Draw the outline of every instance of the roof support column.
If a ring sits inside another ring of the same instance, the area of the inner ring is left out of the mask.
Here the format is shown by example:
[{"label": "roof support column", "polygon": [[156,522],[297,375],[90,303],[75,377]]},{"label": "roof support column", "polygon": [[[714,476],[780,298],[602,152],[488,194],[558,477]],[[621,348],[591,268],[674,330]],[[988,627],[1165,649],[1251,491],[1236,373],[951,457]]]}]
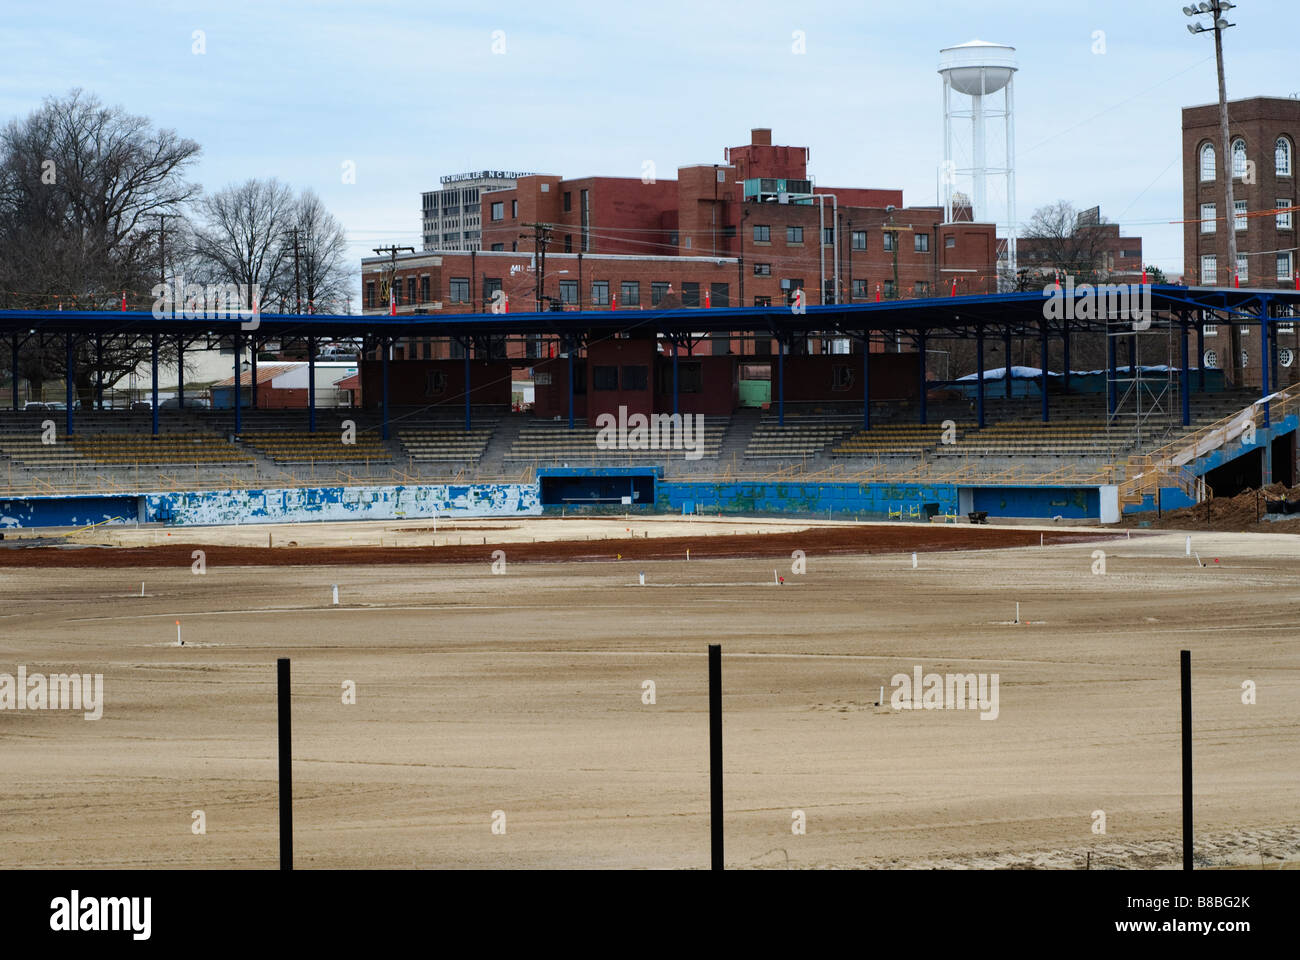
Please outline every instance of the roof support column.
[{"label": "roof support column", "polygon": [[159,432],[159,387],[158,383],[159,377],[159,347],[160,335],[155,332],[151,337],[151,398],[152,420],[152,436],[158,436]]},{"label": "roof support column", "polygon": [[669,341],[672,352],[672,412],[675,417],[679,412],[679,370],[678,343],[674,335]]},{"label": "roof support column", "polygon": [[778,424],[784,426],[784,340],[779,336],[777,337],[778,347]]},{"label": "roof support column", "polygon": [[1116,411],[1117,399],[1116,393],[1117,357],[1116,336],[1111,332],[1109,322],[1106,333],[1107,345],[1107,409],[1109,417],[1113,417]]},{"label": "roof support column", "polygon": [[241,400],[242,386],[241,367],[243,343],[242,337],[236,335],[233,339],[234,371],[234,433],[237,437],[241,432]]},{"label": "roof support column", "polygon": [[977,392],[977,424],[979,429],[983,429],[985,425],[985,389],[984,366],[984,329],[982,324],[976,327]]},{"label": "roof support column", "polygon": [[11,351],[11,372],[12,380],[11,384],[12,406],[16,412],[19,408],[19,335],[16,331],[12,336]]},{"label": "roof support column", "polygon": [[918,331],[917,336],[918,358],[918,372],[920,393],[919,402],[919,422],[923,425],[928,424],[927,395],[926,341],[926,335],[924,331]]},{"label": "roof support column", "polygon": [[258,409],[258,344],[256,339],[250,339],[250,409]]},{"label": "roof support column", "polygon": [[1012,363],[1011,345],[1012,341],[1010,324],[1004,329],[1004,382],[1005,398],[1009,400],[1012,398],[1012,375],[1011,371]]},{"label": "roof support column", "polygon": [[469,343],[467,339],[464,354],[464,428],[466,432],[470,431],[472,425],[471,394],[471,379],[472,375]]},{"label": "roof support column", "polygon": [[1198,312],[1198,319],[1196,323],[1197,347],[1198,389],[1202,394],[1205,390],[1205,372],[1204,321],[1203,314]]},{"label": "roof support column", "polygon": [[1045,320],[1040,322],[1040,332],[1041,418],[1042,422],[1046,423],[1050,421],[1048,377],[1048,327]]},{"label": "roof support column", "polygon": [[863,365],[862,369],[863,389],[863,431],[870,431],[870,389],[869,368],[870,346],[870,330],[864,330],[862,340]]},{"label": "roof support column", "polygon": [[315,383],[316,337],[308,337],[308,421],[309,433],[315,433],[316,424]]},{"label": "roof support column", "polygon": [[[1263,297],[1260,307],[1261,353],[1260,365],[1261,375],[1261,398],[1267,397],[1270,392],[1270,373],[1272,365],[1272,350],[1270,333],[1269,316],[1270,303],[1268,297]],[[1263,405],[1263,426],[1267,429],[1270,425],[1270,412],[1269,405],[1266,401]]]},{"label": "roof support column", "polygon": [[183,335],[177,335],[177,373],[178,383],[177,390],[178,408],[184,409],[184,339]]},{"label": "roof support column", "polygon": [[1063,364],[1063,393],[1068,395],[1070,386],[1070,335],[1069,320],[1064,320],[1062,324]]},{"label": "roof support column", "polygon": [[381,437],[386,443],[389,438],[389,357],[391,350],[391,342],[387,336],[380,339],[382,360]]},{"label": "roof support column", "polygon": [[96,392],[97,408],[102,411],[104,407],[103,393],[104,387],[103,354],[103,343],[102,334],[97,333],[95,339]]},{"label": "roof support column", "polygon": [[1189,356],[1188,325],[1185,319],[1180,318],[1180,348],[1181,368],[1180,372],[1181,416],[1182,426],[1190,426],[1190,392],[1191,382]]},{"label": "roof support column", "polygon": [[566,348],[568,360],[568,429],[573,430],[575,421],[574,362],[574,339],[570,336],[566,336],[563,342]]},{"label": "roof support column", "polygon": [[69,331],[65,336],[66,357],[65,376],[66,433],[70,437],[74,431],[74,391],[75,369],[75,341],[74,334]]}]

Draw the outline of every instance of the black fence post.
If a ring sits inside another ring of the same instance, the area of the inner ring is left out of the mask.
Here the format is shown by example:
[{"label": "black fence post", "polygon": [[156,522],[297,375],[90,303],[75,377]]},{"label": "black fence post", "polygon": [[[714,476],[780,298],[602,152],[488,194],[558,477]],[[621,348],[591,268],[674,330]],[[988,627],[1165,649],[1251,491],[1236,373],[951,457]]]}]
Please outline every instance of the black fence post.
[{"label": "black fence post", "polygon": [[710,784],[711,866],[713,870],[724,870],[723,823],[722,717],[721,682],[721,646],[712,643],[708,649],[710,730]]},{"label": "black fence post", "polygon": [[291,744],[290,695],[290,659],[281,657],[277,661],[279,767],[280,858],[282,870],[293,870],[292,805]]},{"label": "black fence post", "polygon": [[1191,680],[1190,651],[1185,650],[1180,652],[1181,682],[1181,724],[1182,758],[1183,862],[1183,869],[1190,872],[1193,868],[1193,785],[1192,760]]}]

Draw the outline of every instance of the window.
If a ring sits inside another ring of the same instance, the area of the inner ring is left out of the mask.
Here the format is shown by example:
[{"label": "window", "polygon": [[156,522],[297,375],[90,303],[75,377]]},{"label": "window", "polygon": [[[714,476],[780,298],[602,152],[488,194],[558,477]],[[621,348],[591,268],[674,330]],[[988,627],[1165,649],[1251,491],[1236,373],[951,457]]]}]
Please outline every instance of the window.
[{"label": "window", "polygon": [[667,294],[669,287],[668,282],[651,282],[651,306],[657,306]]},{"label": "window", "polygon": [[710,283],[710,307],[729,307],[729,283]]},{"label": "window", "polygon": [[733,224],[723,225],[723,231],[722,235],[723,239],[734,239],[737,235],[737,227]]},{"label": "window", "polygon": [[822,234],[822,245],[833,245],[835,242],[834,231],[834,227],[823,227]]},{"label": "window", "polygon": [[578,282],[575,280],[560,280],[559,285],[560,297],[562,304],[576,304],[578,300]]},{"label": "window", "polygon": [[757,243],[770,243],[770,225],[759,225],[755,224],[753,228],[753,240]]},{"label": "window", "polygon": [[946,235],[945,238],[945,248],[951,249],[956,247],[956,239],[955,235]]},{"label": "window", "polygon": [[886,299],[893,299],[897,297],[897,289],[895,281],[891,280],[886,280],[883,285],[883,294]]},{"label": "window", "polygon": [[854,372],[853,368],[847,365],[836,364],[832,366],[832,378],[831,389],[834,391],[845,391],[851,388],[854,378]]},{"label": "window", "polygon": [[443,371],[433,371],[428,374],[426,380],[426,389],[425,396],[429,397],[438,396],[446,392],[447,384],[447,374]]},{"label": "window", "polygon": [[1276,254],[1276,278],[1279,280],[1290,280],[1292,277],[1292,254],[1288,252]]},{"label": "window", "polygon": [[571,234],[566,234],[564,237],[564,253],[572,253],[572,238]]},{"label": "window", "polygon": [[867,250],[867,231],[852,231],[851,236],[851,247],[855,250]]},{"label": "window", "polygon": [[1232,142],[1232,176],[1236,179],[1244,178],[1247,170],[1247,165],[1246,146],[1244,140],[1240,138]]},{"label": "window", "polygon": [[1288,230],[1292,229],[1292,211],[1286,208],[1291,208],[1294,204],[1292,200],[1288,199],[1278,199],[1275,204],[1279,210],[1283,210],[1286,212],[1279,212],[1276,216],[1276,228],[1280,230],[1284,229]]},{"label": "window", "polygon": [[1249,279],[1249,275],[1248,256],[1239,254],[1236,259],[1237,269],[1237,275],[1240,281],[1244,282]]},{"label": "window", "polygon": [[416,303],[417,285],[417,278],[413,277],[409,277],[407,280],[407,301],[410,303]]},{"label": "window", "polygon": [[563,208],[564,212],[570,212],[572,208],[572,194],[570,190],[563,193]]},{"label": "window", "polygon": [[1204,324],[1204,336],[1207,337],[1217,336],[1217,324]]},{"label": "window", "polygon": [[787,243],[803,243],[803,226],[787,226],[786,231],[786,239]]},{"label": "window", "polygon": [[754,263],[754,275],[769,277],[771,276],[771,263]]},{"label": "window", "polygon": [[919,297],[928,297],[930,294],[930,283],[926,281],[918,281],[914,283],[914,296]]},{"label": "window", "polygon": [[365,294],[365,305],[368,307],[375,307],[375,281],[369,281],[366,283]]},{"label": "window", "polygon": [[1215,203],[1204,203],[1200,205],[1200,232],[1203,234],[1211,234],[1216,232],[1217,226],[1217,207]]},{"label": "window", "polygon": [[490,246],[491,251],[498,252],[504,252],[504,243],[495,243]]},{"label": "window", "polygon": [[491,221],[500,221],[504,219],[504,202],[492,202],[490,210]]},{"label": "window", "polygon": [[595,365],[592,372],[592,385],[594,390],[601,391],[612,391],[618,389],[618,367],[610,365]]},{"label": "window", "polygon": [[1243,231],[1247,229],[1247,201],[1243,200],[1234,200],[1234,229],[1237,231]]},{"label": "window", "polygon": [[1217,283],[1217,257],[1214,255],[1203,255],[1201,258],[1201,265],[1200,269],[1201,277],[1201,283],[1205,285],[1212,285]]},{"label": "window", "polygon": [[[804,283],[803,278],[791,278],[782,282],[783,289],[785,293],[787,305],[792,304],[797,296],[803,291]],[[807,298],[806,293],[801,298],[803,303],[807,305]]]},{"label": "window", "polygon": [[1292,175],[1292,144],[1286,137],[1279,137],[1275,144],[1275,172],[1278,177]]},{"label": "window", "polygon": [[886,232],[883,234],[884,244],[883,249],[887,252],[893,252],[896,248],[897,237],[896,233],[890,232]]},{"label": "window", "polygon": [[682,307],[700,307],[700,296],[699,283],[693,283],[684,282],[682,285]]},{"label": "window", "polygon": [[430,290],[430,278],[427,274],[420,278],[420,301],[426,303],[431,301]]},{"label": "window", "polygon": [[518,202],[515,198],[512,202],[512,218],[517,219],[518,215]]},{"label": "window", "polygon": [[644,365],[624,365],[622,369],[622,389],[626,391],[645,391],[648,386],[648,367]]},{"label": "window", "polygon": [[639,282],[629,282],[625,281],[621,283],[620,292],[620,303],[625,306],[640,306],[640,287]]},{"label": "window", "polygon": [[468,303],[470,300],[470,282],[469,278],[451,278],[449,282],[449,300],[453,303]]},{"label": "window", "polygon": [[854,278],[852,286],[852,296],[855,298],[864,298],[868,297],[868,281],[865,279],[858,279]]},{"label": "window", "polygon": [[1215,180],[1217,175],[1216,170],[1216,154],[1214,146],[1210,143],[1207,143],[1202,146],[1200,153],[1200,178],[1203,182]]},{"label": "window", "polygon": [[914,252],[921,253],[929,252],[929,234],[917,233],[914,236]]},{"label": "window", "polygon": [[596,306],[603,305],[609,305],[609,281],[592,281],[591,288],[591,304]]},{"label": "window", "polygon": [[498,291],[502,291],[502,280],[499,278],[484,278],[483,283],[483,295],[485,307],[492,303]]}]

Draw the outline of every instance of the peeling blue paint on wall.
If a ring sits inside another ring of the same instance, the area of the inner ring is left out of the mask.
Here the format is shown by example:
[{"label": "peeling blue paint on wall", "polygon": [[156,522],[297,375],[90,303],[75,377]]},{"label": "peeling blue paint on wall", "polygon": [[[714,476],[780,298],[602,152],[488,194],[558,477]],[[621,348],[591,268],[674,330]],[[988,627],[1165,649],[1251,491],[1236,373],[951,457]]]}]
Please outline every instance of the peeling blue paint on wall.
[{"label": "peeling blue paint on wall", "polygon": [[347,520],[388,520],[425,517],[480,517],[541,515],[541,507],[537,484],[452,484],[208,491],[144,494],[146,521],[181,525],[209,525]]}]

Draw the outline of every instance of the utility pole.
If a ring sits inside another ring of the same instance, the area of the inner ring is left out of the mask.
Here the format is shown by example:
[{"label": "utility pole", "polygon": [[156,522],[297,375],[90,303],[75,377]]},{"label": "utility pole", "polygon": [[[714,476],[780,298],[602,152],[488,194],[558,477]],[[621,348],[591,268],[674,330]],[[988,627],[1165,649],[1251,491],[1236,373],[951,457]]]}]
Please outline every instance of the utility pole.
[{"label": "utility pole", "polygon": [[[1230,277],[1230,285],[1235,285],[1237,274],[1237,253],[1234,178],[1235,166],[1231,145],[1223,55],[1222,31],[1236,25],[1228,22],[1223,15],[1236,6],[1229,0],[1208,0],[1208,2],[1182,7],[1184,14],[1192,18],[1209,13],[1213,27],[1207,27],[1199,22],[1187,24],[1188,32],[1194,35],[1212,30],[1214,34],[1219,97],[1220,127],[1223,163],[1217,165],[1224,170],[1225,181],[1228,262],[1226,272],[1220,274],[1216,269],[1216,284],[1220,275]],[[1239,385],[1242,378],[1240,372],[1240,331],[1238,323],[1231,323],[1230,331],[1231,368]]]},{"label": "utility pole", "polygon": [[[541,313],[544,293],[545,261],[546,251],[552,236],[553,224],[547,223],[525,223],[521,225],[533,228],[532,238],[534,245],[536,263],[535,272],[535,310]],[[529,234],[519,234],[520,238],[528,238]]]},{"label": "utility pole", "polygon": [[299,264],[299,227],[292,228],[294,247],[294,266],[295,288],[295,314],[301,314],[301,298]]},{"label": "utility pole", "polygon": [[397,256],[399,252],[415,252],[413,247],[390,245],[386,247],[372,248],[377,255],[389,254],[390,258],[390,265],[388,271],[388,283],[390,294],[395,304],[396,294],[393,285],[395,281],[396,265]]}]

